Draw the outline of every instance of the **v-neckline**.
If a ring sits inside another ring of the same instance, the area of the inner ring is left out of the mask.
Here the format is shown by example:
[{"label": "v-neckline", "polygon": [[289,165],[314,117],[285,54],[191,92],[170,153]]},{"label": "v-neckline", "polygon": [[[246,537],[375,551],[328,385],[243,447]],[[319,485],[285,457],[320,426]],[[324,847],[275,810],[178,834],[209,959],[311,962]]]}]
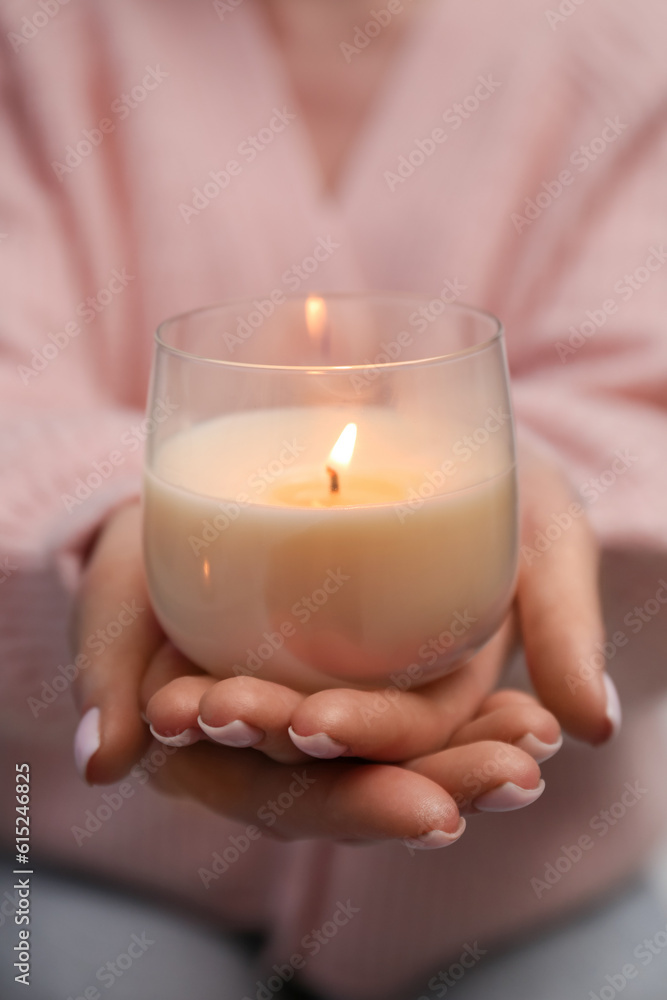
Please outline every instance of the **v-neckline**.
[{"label": "v-neckline", "polygon": [[[410,89],[417,73],[424,44],[427,40],[436,0],[425,0],[424,7],[415,11],[395,54],[392,63],[382,82],[361,128],[351,144],[333,190],[329,190],[324,182],[324,174],[312,137],[304,120],[298,113],[299,107],[283,54],[273,39],[265,15],[256,2],[248,3],[247,8],[255,43],[251,48],[255,64],[253,69],[265,92],[273,94],[277,102],[297,111],[297,117],[290,127],[290,139],[296,153],[290,166],[293,177],[298,183],[291,185],[309,201],[311,212],[317,205],[323,216],[342,215],[345,203],[359,181],[368,150],[374,147],[378,135],[382,134],[400,95]],[[358,58],[365,57],[363,50]]]}]

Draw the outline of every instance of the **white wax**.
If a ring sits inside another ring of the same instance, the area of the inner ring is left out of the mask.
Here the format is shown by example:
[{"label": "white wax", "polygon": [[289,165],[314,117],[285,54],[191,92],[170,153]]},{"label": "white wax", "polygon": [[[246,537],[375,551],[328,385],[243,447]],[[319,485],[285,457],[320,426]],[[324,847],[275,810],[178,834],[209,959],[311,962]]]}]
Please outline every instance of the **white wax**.
[{"label": "white wax", "polygon": [[[516,524],[515,478],[499,434],[468,462],[451,461],[451,455],[416,453],[415,428],[391,410],[368,407],[354,416],[333,407],[251,411],[214,419],[178,433],[161,445],[145,478],[145,555],[152,601],[161,624],[177,646],[196,663],[221,678],[242,672],[312,690],[338,685],[372,687],[392,683],[390,675],[417,663],[411,679],[420,684],[449,669],[453,660],[478,647],[499,624],[510,600],[515,570]],[[358,424],[357,447],[348,468],[341,468],[337,506],[328,506],[327,454],[350,418]],[[290,504],[290,496],[303,496],[303,483],[310,498],[322,490],[322,507]],[[346,482],[356,505],[346,506]],[[442,492],[429,498],[434,480]],[[480,469],[493,474],[476,483]]]}]

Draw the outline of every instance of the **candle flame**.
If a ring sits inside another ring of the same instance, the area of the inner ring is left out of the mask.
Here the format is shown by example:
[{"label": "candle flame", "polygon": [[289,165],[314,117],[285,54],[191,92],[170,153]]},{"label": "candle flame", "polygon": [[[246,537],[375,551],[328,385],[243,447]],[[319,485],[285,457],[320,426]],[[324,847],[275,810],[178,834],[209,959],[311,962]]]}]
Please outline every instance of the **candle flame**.
[{"label": "candle flame", "polygon": [[326,326],[327,320],[327,310],[325,300],[318,296],[312,295],[307,298],[305,305],[305,316],[308,333],[313,340],[318,340],[321,338]]},{"label": "candle flame", "polygon": [[356,441],[357,433],[357,425],[349,422],[343,430],[331,451],[329,458],[331,462],[340,465],[348,465],[352,457]]}]

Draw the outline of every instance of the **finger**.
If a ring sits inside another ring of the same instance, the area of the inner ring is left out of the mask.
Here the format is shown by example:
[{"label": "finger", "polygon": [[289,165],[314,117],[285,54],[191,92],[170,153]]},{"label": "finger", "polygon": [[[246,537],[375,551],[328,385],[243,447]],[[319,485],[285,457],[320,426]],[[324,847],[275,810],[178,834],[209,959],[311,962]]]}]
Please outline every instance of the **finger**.
[{"label": "finger", "polygon": [[227,746],[256,748],[275,760],[294,763],[307,759],[306,755],[297,750],[287,735],[291,713],[304,696],[280,685],[250,677],[236,677],[219,681],[200,671],[195,675],[187,674],[188,662],[175,650],[165,647],[156,658],[159,663],[146,678],[145,685],[157,688],[145,708],[154,738],[167,745],[185,747],[203,738]]},{"label": "finger", "polygon": [[151,734],[160,742],[168,746],[185,747],[207,737],[198,725],[199,706],[201,699],[209,688],[216,684],[216,680],[208,675],[201,674],[194,676],[185,675],[174,678],[156,691],[147,703],[145,713],[150,725]]},{"label": "finger", "polygon": [[307,767],[278,764],[261,755],[199,743],[180,752],[168,760],[156,777],[160,787],[171,794],[186,794],[218,813],[255,826],[263,833],[290,839],[321,837],[343,840],[409,839],[414,847],[423,848],[450,845],[463,833],[464,826],[452,797],[438,785],[425,776],[388,765],[370,765],[353,762],[310,762]]},{"label": "finger", "polygon": [[499,741],[517,746],[531,756],[539,763],[548,759],[556,753],[562,745],[562,738],[558,722],[552,714],[542,707],[533,699],[527,702],[520,699],[514,704],[509,703],[483,714],[460,729],[452,736],[448,746],[460,746],[483,741]]},{"label": "finger", "polygon": [[139,713],[139,688],[146,666],[164,638],[150,606],[141,556],[139,505],[133,503],[118,510],[101,535],[87,568],[81,587],[74,626],[76,647],[87,658],[74,686],[74,696],[82,715],[75,739],[75,759],[81,775],[90,783],[113,783],[123,777],[148,744],[149,735]]},{"label": "finger", "polygon": [[[199,677],[206,673],[190,661],[167,640],[162,645],[150,662],[142,679],[140,690],[140,706],[143,714],[153,695],[173,681],[182,677]],[[211,682],[216,682],[214,677]]]},{"label": "finger", "polygon": [[142,716],[149,724],[151,734],[160,742],[168,746],[181,747],[188,746],[206,737],[197,724],[198,703],[207,688],[215,683],[215,679],[206,674],[183,656],[170,642],[166,641],[153,658],[143,678],[140,693]]},{"label": "finger", "polygon": [[469,662],[450,675],[412,691],[392,686],[376,691],[337,689],[319,692],[305,699],[295,712],[292,721],[291,736],[298,748],[315,757],[357,756],[372,760],[399,761],[436,751],[447,745],[451,734],[474,715],[499,676],[511,635],[509,620],[482,651]]},{"label": "finger", "polygon": [[512,811],[530,805],[540,797],[545,788],[538,765],[533,758],[519,748],[496,742],[481,742],[468,746],[451,748],[436,754],[409,762],[406,767],[429,778],[448,790],[461,812],[501,812]]},{"label": "finger", "polygon": [[284,686],[249,676],[237,676],[219,682],[208,688],[202,698],[199,710],[199,726],[213,741],[229,746],[251,746],[277,761],[291,763],[307,760],[307,756],[296,748],[288,736],[288,729],[292,715],[304,699],[304,695]]},{"label": "finger", "polygon": [[[611,738],[619,721],[613,686],[601,671],[587,668],[598,654],[596,644],[605,640],[598,588],[598,553],[595,539],[580,505],[576,505],[568,488],[561,478],[547,467],[538,474],[528,476],[524,494],[525,515],[522,532],[522,552],[517,593],[518,609],[527,663],[535,690],[541,700],[572,736],[596,744]],[[554,523],[553,516],[560,516],[563,526],[557,539],[540,552],[533,545],[536,535]]]}]

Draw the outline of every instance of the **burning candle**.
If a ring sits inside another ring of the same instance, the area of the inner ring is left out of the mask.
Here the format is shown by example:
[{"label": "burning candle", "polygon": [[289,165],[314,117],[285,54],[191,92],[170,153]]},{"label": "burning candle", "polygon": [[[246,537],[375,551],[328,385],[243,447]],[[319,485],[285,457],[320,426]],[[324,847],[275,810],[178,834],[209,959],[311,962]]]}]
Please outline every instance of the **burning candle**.
[{"label": "burning candle", "polygon": [[321,468],[298,469],[291,475],[288,471],[267,493],[271,503],[288,506],[311,507],[356,506],[362,504],[390,502],[399,500],[405,496],[405,484],[399,475],[386,470],[369,473],[350,471],[349,466],[353,454],[357,433],[357,424],[349,423],[344,429],[330,453],[324,468],[324,476]]},{"label": "burning candle", "polygon": [[[280,380],[280,405],[248,407],[245,387],[243,407],[196,421],[179,413],[179,425],[163,428],[150,445],[144,485],[144,546],[149,587],[154,610],[168,636],[192,661],[219,677],[247,673],[310,691],[333,686],[376,687],[392,683],[392,675],[410,667],[412,682],[423,683],[445,672],[485,642],[499,625],[511,600],[516,564],[516,486],[510,420],[464,457],[458,446],[471,426],[461,407],[442,433],[429,411],[430,392],[410,390],[405,406],[368,399],[350,400],[348,371],[314,368],[276,369],[230,364],[234,386],[241,376],[264,399]],[[308,337],[333,327],[320,306],[309,304]],[[458,371],[451,392],[435,398],[450,405],[457,391],[467,407],[472,393]],[[405,365],[409,378],[432,379],[436,372],[431,361],[422,372]],[[309,378],[307,398],[285,406],[285,401]],[[474,391],[487,390],[492,380],[475,373]],[[192,399],[202,406],[202,383],[193,383]],[[212,366],[212,383],[217,389],[223,366]],[[172,371],[187,362],[169,357],[166,363]],[[201,378],[201,363],[192,377]]]},{"label": "burning candle", "polygon": [[[423,463],[407,462],[397,445],[407,433],[392,412],[370,409],[346,427],[328,458],[324,445],[336,417],[329,410],[287,410],[235,415],[205,423],[171,438],[163,445],[145,482],[146,554],[153,605],[166,632],[192,660],[218,676],[247,672],[309,690],[338,684],[368,686],[386,683],[391,673],[413,662],[421,663],[424,681],[451,665],[452,652],[474,648],[503,610],[512,581],[514,536],[511,528],[515,499],[512,471],[479,485],[455,489],[470,479],[461,469],[451,476],[451,492],[421,500],[425,480]],[[349,427],[357,430],[360,458],[353,463]],[[337,471],[338,489],[333,491],[328,467]],[[365,434],[374,446],[363,449]]]}]

